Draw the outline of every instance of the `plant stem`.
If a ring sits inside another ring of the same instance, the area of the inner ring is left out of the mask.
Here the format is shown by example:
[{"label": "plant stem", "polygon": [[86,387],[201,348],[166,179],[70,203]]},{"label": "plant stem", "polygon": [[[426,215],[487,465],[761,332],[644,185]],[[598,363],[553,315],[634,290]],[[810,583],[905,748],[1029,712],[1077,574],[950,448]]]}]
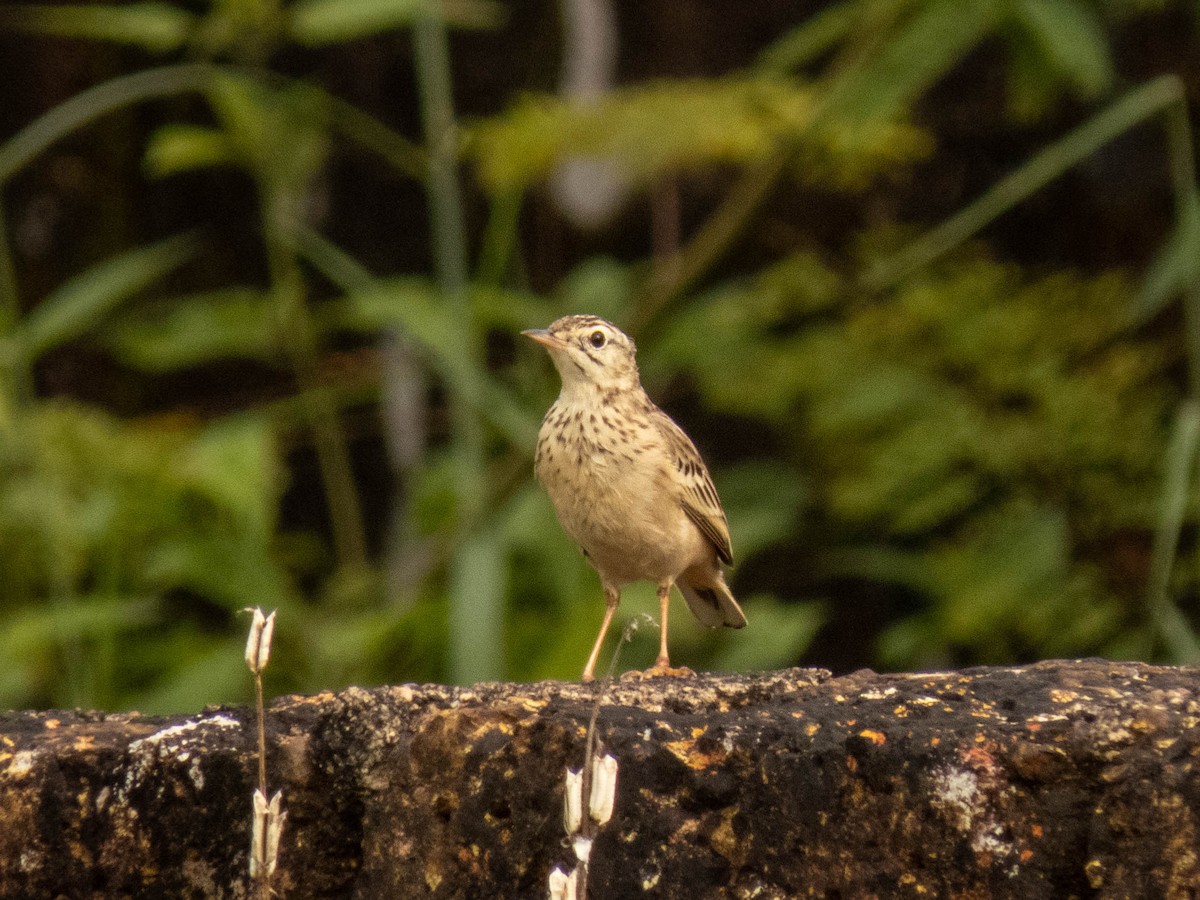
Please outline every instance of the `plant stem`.
[{"label": "plant stem", "polygon": [[[0,335],[9,336],[21,317],[20,298],[13,262],[3,199],[3,184],[0,184]],[[5,415],[29,402],[33,396],[33,377],[25,354],[20,354],[20,359],[12,359],[3,388],[7,393],[8,410],[4,410]]]},{"label": "plant stem", "polygon": [[[1177,228],[1180,234],[1196,234],[1200,208],[1194,160],[1194,149],[1187,109],[1181,97],[1168,108],[1165,115],[1170,165],[1176,210]],[[1185,289],[1183,299],[1187,348],[1189,397],[1200,401],[1200,280],[1193,274]],[[1192,252],[1200,252],[1200,248],[1192,248]]]},{"label": "plant stem", "polygon": [[973,236],[989,223],[1122,133],[1159,113],[1183,102],[1183,86],[1176,76],[1162,76],[1133,90],[1084,124],[1044,149],[959,212],[931,230],[897,254],[875,265],[861,280],[867,290],[883,290],[932,262]]},{"label": "plant stem", "polygon": [[[449,336],[449,351],[463,368],[480,372],[468,286],[465,216],[457,172],[458,133],[453,104],[447,31],[439,6],[431,5],[427,14],[417,21],[413,29],[416,70],[428,164],[426,188],[429,201],[436,279],[458,326]],[[476,654],[480,640],[493,648],[501,647],[500,608],[480,609],[481,604],[498,607],[505,595],[497,588],[475,593],[472,572],[489,541],[474,533],[484,511],[483,432],[481,418],[463,391],[451,391],[450,408],[457,468],[457,512],[456,553],[449,597],[451,679],[459,682],[477,677],[498,677],[501,672],[482,672]],[[457,626],[469,623],[494,623],[493,634],[484,634],[475,626],[470,638]]]},{"label": "plant stem", "polygon": [[265,797],[269,798],[267,781],[266,760],[265,710],[263,684],[261,672],[255,672],[256,705],[257,721],[258,755],[258,773],[259,787]]},{"label": "plant stem", "polygon": [[2,196],[0,196],[0,334],[7,335],[19,319],[21,314],[19,297],[8,234],[6,216]]},{"label": "plant stem", "polygon": [[294,254],[282,234],[277,198],[263,190],[263,225],[273,292],[275,297],[281,341],[292,366],[313,434],[314,446],[329,507],[330,527],[339,564],[344,567],[361,568],[367,561],[366,543],[360,502],[353,476],[349,453],[330,391],[320,383],[317,373],[316,344],[310,315],[304,298],[304,286]]},{"label": "plant stem", "polygon": [[523,196],[519,191],[507,190],[493,196],[490,214],[483,237],[477,268],[477,280],[480,284],[500,286],[504,284],[511,268],[516,254],[519,232],[518,228]]},{"label": "plant stem", "polygon": [[1200,647],[1187,622],[1171,600],[1170,581],[1186,516],[1191,482],[1194,476],[1200,439],[1200,402],[1193,398],[1183,401],[1178,411],[1167,450],[1158,524],[1155,530],[1151,556],[1148,605],[1151,620],[1160,637],[1177,663],[1194,664],[1200,660]]},{"label": "plant stem", "polygon": [[74,132],[87,123],[119,109],[144,100],[204,89],[218,69],[204,64],[187,64],[151,69],[131,75],[115,78],[88,89],[59,104],[24,128],[0,147],[0,184],[6,183],[13,175],[56,141]]},{"label": "plant stem", "polygon": [[[473,316],[467,288],[467,263],[465,218],[457,172],[457,128],[452,100],[447,36],[444,19],[434,10],[418,21],[413,34],[424,131],[428,152],[427,191],[429,199],[436,279],[460,326],[453,335],[454,351],[473,366],[476,358],[473,337]],[[459,458],[459,520],[466,528],[475,520],[482,505],[482,432],[478,417],[462,397],[454,397],[451,409]]]},{"label": "plant stem", "polygon": [[782,175],[792,151],[789,146],[776,150],[766,159],[743,173],[719,207],[705,222],[699,231],[674,258],[657,265],[634,299],[630,330],[635,334],[646,329],[671,303],[709,270],[729,248]]},{"label": "plant stem", "polygon": [[[255,671],[254,675],[256,695],[256,706],[258,753],[258,786],[264,799],[269,802],[270,798],[268,791],[266,763],[265,710],[262,676],[261,671]],[[272,894],[271,887],[271,877],[268,871],[264,869],[258,873],[257,884],[257,892],[259,900],[270,900]]]}]

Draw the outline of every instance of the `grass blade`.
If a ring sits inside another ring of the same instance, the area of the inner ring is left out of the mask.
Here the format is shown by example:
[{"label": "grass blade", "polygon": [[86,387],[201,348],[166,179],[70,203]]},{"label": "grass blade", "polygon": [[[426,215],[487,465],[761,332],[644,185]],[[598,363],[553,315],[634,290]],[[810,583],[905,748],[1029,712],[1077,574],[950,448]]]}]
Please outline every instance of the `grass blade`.
[{"label": "grass blade", "polygon": [[1159,519],[1157,524],[1152,551],[1149,594],[1147,604],[1152,619],[1171,655],[1177,663],[1195,664],[1200,661],[1200,644],[1170,597],[1170,579],[1185,518],[1200,446],[1200,401],[1188,400],[1181,405],[1176,417],[1168,445]]},{"label": "grass blade", "polygon": [[68,281],[42,302],[12,330],[12,339],[18,352],[28,364],[47,351],[80,336],[100,322],[120,303],[147,287],[194,256],[199,244],[193,235],[181,235],[121,254],[89,269]]},{"label": "grass blade", "polygon": [[478,529],[461,543],[452,564],[450,587],[450,681],[456,684],[470,684],[480,681],[504,678],[503,616],[506,591],[505,552],[499,537],[492,529]]}]

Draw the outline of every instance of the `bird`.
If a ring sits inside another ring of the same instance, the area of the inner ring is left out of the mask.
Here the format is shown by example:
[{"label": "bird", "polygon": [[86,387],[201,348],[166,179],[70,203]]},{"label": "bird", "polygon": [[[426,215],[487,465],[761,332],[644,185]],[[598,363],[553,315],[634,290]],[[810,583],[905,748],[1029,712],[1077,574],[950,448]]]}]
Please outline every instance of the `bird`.
[{"label": "bird", "polygon": [[650,675],[677,673],[670,666],[668,650],[668,608],[672,585],[677,585],[695,618],[708,627],[744,628],[747,619],[725,581],[722,565],[733,563],[729,525],[708,470],[692,441],[668,415],[652,402],[641,385],[634,341],[608,320],[592,315],[568,315],[543,328],[520,332],[546,348],[561,378],[561,390],[539,428],[534,468],[555,509],[558,521],[599,575],[607,605],[602,624],[581,676],[584,682],[592,681],[597,660],[626,583],[654,581],[660,608],[660,648]]}]

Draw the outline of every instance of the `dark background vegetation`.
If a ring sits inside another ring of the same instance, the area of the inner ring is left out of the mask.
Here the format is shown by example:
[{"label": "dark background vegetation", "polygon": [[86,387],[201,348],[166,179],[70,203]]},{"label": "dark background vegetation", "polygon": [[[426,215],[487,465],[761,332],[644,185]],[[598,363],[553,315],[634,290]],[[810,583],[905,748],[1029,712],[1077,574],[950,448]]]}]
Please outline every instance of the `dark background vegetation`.
[{"label": "dark background vegetation", "polygon": [[[543,353],[514,335],[576,310],[609,316],[638,339],[644,384],[705,453],[730,518],[746,631],[711,635],[675,616],[672,659],[697,668],[754,669],[796,664],[907,669],[1094,655],[1180,662],[1198,660],[1195,462],[1200,433],[1197,256],[1200,224],[1193,167],[1200,10],[1192,0],[956,0],[521,2],[383,0],[214,0],[210,2],[0,6],[0,705],[184,710],[244,698],[244,606],[280,609],[269,688],[280,693],[379,681],[576,678],[602,611],[598,581],[561,532],[531,473],[532,442],[558,381]],[[622,662],[647,665],[654,638],[641,632]],[[650,611],[652,591],[630,588],[623,612]],[[573,12],[608,10],[612,29]]]}]

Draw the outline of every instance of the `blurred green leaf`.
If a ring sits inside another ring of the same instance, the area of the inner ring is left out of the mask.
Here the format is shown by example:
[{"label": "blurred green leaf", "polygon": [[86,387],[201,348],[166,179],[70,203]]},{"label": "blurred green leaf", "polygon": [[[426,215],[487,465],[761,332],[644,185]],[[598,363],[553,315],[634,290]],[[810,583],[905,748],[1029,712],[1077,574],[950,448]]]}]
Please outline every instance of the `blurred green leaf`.
[{"label": "blurred green leaf", "polygon": [[100,323],[121,303],[145,289],[193,257],[199,248],[198,241],[190,235],[181,235],[121,254],[74,277],[41,302],[13,330],[11,338],[20,356],[29,362],[61,344],[79,337]]},{"label": "blurred green leaf", "polygon": [[731,533],[736,536],[733,548],[736,561],[740,561],[785,538],[795,528],[805,497],[805,485],[796,473],[774,462],[753,461],[717,470],[713,476],[730,523]]},{"label": "blurred green leaf", "polygon": [[748,672],[774,669],[797,664],[827,617],[822,604],[813,602],[784,602],[761,594],[743,599],[748,621],[746,628],[730,637],[712,659],[710,664],[713,671]]},{"label": "blurred green leaf", "polygon": [[[175,715],[192,712],[215,704],[244,705],[253,698],[253,686],[242,658],[243,642],[242,637],[234,635],[217,638],[209,635],[191,634],[185,646],[178,647],[178,659],[158,673],[150,686],[140,688],[129,697],[129,707],[149,715]],[[272,661],[278,667],[277,646]],[[272,671],[268,668],[266,678],[270,683]]]},{"label": "blurred green leaf", "polygon": [[[60,696],[52,685],[63,680],[56,666],[46,665],[64,645],[82,642],[106,641],[116,636],[126,639],[128,635],[153,624],[159,617],[159,603],[155,598],[143,596],[82,595],[62,598],[38,605],[0,611],[0,656],[8,661],[0,678],[0,704],[9,709],[26,705],[30,696]],[[97,702],[95,697],[80,697],[81,702]]]},{"label": "blurred green leaf", "polygon": [[228,136],[219,130],[201,126],[178,124],[164,125],[153,133],[146,150],[144,164],[147,172],[154,177],[163,177],[184,172],[200,170],[219,165],[228,165],[234,163],[234,154]]},{"label": "blurred green leaf", "polygon": [[432,13],[440,4],[440,12],[451,26],[483,28],[496,26],[503,21],[504,8],[501,4],[484,0],[423,0],[298,0],[288,7],[289,17],[288,31],[293,39],[306,46],[315,47],[359,39],[383,32],[409,26],[415,21]]},{"label": "blurred green leaf", "polygon": [[280,355],[278,330],[273,317],[269,298],[261,291],[250,288],[230,288],[207,293],[171,298],[122,317],[103,332],[103,340],[122,362],[150,372],[167,372],[229,359],[273,360]]},{"label": "blurred green leaf", "polygon": [[822,10],[778,39],[760,54],[756,66],[762,70],[779,73],[787,73],[809,64],[841,42],[862,17],[861,4],[844,0]]},{"label": "blurred green leaf", "polygon": [[1039,48],[1043,57],[1064,77],[1072,83],[1082,97],[1092,98],[1109,89],[1114,79],[1114,75],[1107,37],[1095,8],[1078,0],[1018,0],[1011,7],[1016,21],[1022,26]]},{"label": "blurred green leaf", "polygon": [[470,135],[466,153],[477,165],[481,180],[493,194],[523,190],[549,176],[563,161],[580,156],[612,159],[634,183],[647,184],[665,172],[731,164],[748,165],[764,160],[784,142],[806,142],[805,170],[818,168],[827,179],[859,186],[865,174],[920,157],[928,150],[928,143],[917,129],[898,124],[822,121],[820,128],[813,128],[818,99],[811,87],[779,77],[741,77],[705,81],[663,82],[634,86],[610,93],[594,105],[583,107],[558,97],[526,97],[506,113],[478,125]]},{"label": "blurred green leaf", "polygon": [[0,9],[0,28],[91,40],[108,41],[141,47],[153,53],[164,53],[179,49],[185,44],[197,25],[198,18],[175,5],[155,2],[136,2],[122,4],[62,6],[11,6]]},{"label": "blurred green leaf", "polygon": [[1164,455],[1164,471],[1150,565],[1147,604],[1151,619],[1174,660],[1179,664],[1193,665],[1200,661],[1200,643],[1173,602],[1170,593],[1172,577],[1189,506],[1196,494],[1197,469],[1200,456],[1200,400],[1190,398],[1179,405]]},{"label": "blurred green leaf", "polygon": [[947,546],[933,557],[934,573],[942,600],[947,637],[953,642],[978,646],[1002,633],[1007,623],[1021,620],[1026,607],[1053,601],[1053,595],[1061,589],[1068,569],[1069,543],[1066,520],[1061,511],[1048,507],[1008,510],[997,515],[992,527],[980,533],[975,540],[952,548]]},{"label": "blurred green leaf", "polygon": [[[125,423],[96,410],[58,400],[22,410],[13,428],[0,432],[0,559],[0,622],[18,621],[28,607],[42,610],[29,615],[60,636],[53,647],[32,654],[31,668],[58,657],[81,680],[90,671],[107,680],[102,695],[89,701],[105,703],[151,678],[170,680],[172,670],[191,663],[187,640],[151,672],[140,667],[174,628],[193,635],[248,604],[280,605],[291,597],[286,570],[274,556],[275,518],[280,488],[278,451],[264,424],[254,419],[238,419],[189,430],[168,421]],[[24,680],[41,703],[87,700],[81,693],[67,695],[46,685],[71,682],[41,674]],[[72,630],[107,609],[92,635]],[[52,614],[55,609],[69,609],[72,624],[62,627]],[[0,631],[20,636],[23,632],[15,626]]]},{"label": "blurred green leaf", "polygon": [[[534,577],[545,582],[545,593],[560,606],[571,606],[560,602],[560,598],[601,598],[600,585],[595,573],[585,562],[580,550],[565,534],[557,522],[551,502],[539,485],[531,481],[524,486],[507,505],[499,526],[504,530],[505,542],[512,552],[535,562],[528,566],[514,567],[513,578]],[[528,595],[526,590],[518,589],[513,593],[518,600]],[[544,603],[538,602],[538,608],[547,613]]]},{"label": "blurred green leaf", "polygon": [[817,552],[815,566],[817,575],[824,579],[860,579],[887,585],[900,585],[927,593],[931,588],[929,567],[922,551],[881,544],[850,544],[825,549]]},{"label": "blurred green leaf", "polygon": [[299,43],[309,46],[319,46],[362,38],[384,31],[405,27],[421,16],[428,15],[435,0],[298,0],[289,6],[288,32]]},{"label": "blurred green leaf", "polygon": [[243,539],[256,535],[265,545],[270,541],[274,528],[282,479],[278,450],[269,420],[263,415],[246,414],[217,421],[203,428],[176,458],[176,470],[182,486],[195,490],[218,505],[226,515],[235,516],[244,527],[241,533]]},{"label": "blurred green leaf", "polygon": [[886,121],[902,115],[907,106],[944,76],[969,52],[994,30],[999,20],[999,0],[928,0],[914,5],[914,11],[862,70],[851,73],[836,99],[837,110],[853,121],[881,120]]},{"label": "blurred green leaf", "polygon": [[288,598],[288,584],[271,558],[270,549],[252,535],[241,536],[234,529],[222,530],[197,529],[193,532],[181,530],[156,542],[145,553],[142,577],[147,584],[162,592],[184,588],[233,613],[248,606],[278,607]]},{"label": "blurred green leaf", "polygon": [[258,81],[238,75],[223,74],[212,79],[208,92],[209,100],[229,140],[236,157],[272,195],[302,192],[325,163],[329,148],[329,95],[317,88],[297,82],[279,90]]},{"label": "blurred green leaf", "polygon": [[[567,274],[557,286],[555,294],[558,309],[584,312],[612,319],[621,319],[620,314],[628,304],[634,285],[634,276],[629,267],[610,257],[594,257],[586,260]],[[548,320],[539,324],[543,326],[550,324]]]},{"label": "blurred green leaf", "polygon": [[1047,114],[1061,95],[1060,86],[1057,80],[1048,76],[1046,58],[1034,41],[1017,39],[1010,42],[1010,62],[1007,72],[1007,108],[1018,121],[1035,122]]},{"label": "blurred green leaf", "polygon": [[1175,228],[1148,268],[1132,311],[1133,321],[1143,323],[1159,313],[1164,306],[1200,279],[1200,196],[1193,192],[1183,199]]},{"label": "blurred green leaf", "polygon": [[472,534],[457,548],[450,570],[450,625],[454,638],[451,642],[450,672],[452,683],[468,684],[505,678],[504,649],[498,638],[503,632],[505,587],[507,582],[505,554],[499,534],[490,531]]},{"label": "blurred green leaf", "polygon": [[398,327],[405,336],[415,342],[440,376],[446,380],[472,408],[482,413],[517,446],[532,447],[536,437],[536,423],[529,413],[521,409],[509,394],[477,369],[455,335],[463,326],[440,293],[426,279],[380,279],[369,288],[352,292],[342,300],[331,304],[321,317],[325,328],[379,331]]},{"label": "blurred green leaf", "polygon": [[282,44],[284,23],[283,0],[207,0],[208,13],[202,20],[192,43],[198,52],[207,58],[231,58],[247,65],[263,65],[270,55]]},{"label": "blurred green leaf", "polygon": [[44,609],[27,608],[4,617],[4,626],[0,631],[0,652],[5,660],[14,661],[36,658],[65,639],[89,639],[115,631],[130,630],[149,624],[157,618],[158,600],[145,596],[118,596],[82,595],[50,604]]}]

